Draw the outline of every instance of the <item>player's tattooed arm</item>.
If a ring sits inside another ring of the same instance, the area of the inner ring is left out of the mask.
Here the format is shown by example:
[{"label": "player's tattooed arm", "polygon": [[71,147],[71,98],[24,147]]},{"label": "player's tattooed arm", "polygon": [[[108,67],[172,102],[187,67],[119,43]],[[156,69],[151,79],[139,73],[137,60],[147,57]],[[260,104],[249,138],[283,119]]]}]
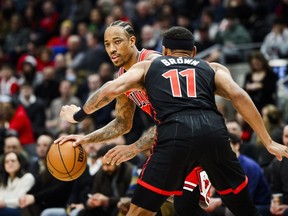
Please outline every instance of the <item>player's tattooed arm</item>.
[{"label": "player's tattooed arm", "polygon": [[[99,91],[95,91],[89,98],[86,102],[83,107],[86,113],[92,113],[104,106],[101,104],[105,104],[105,105],[112,101],[113,101],[113,99],[108,97],[109,96],[102,96],[102,98],[100,101],[99,99],[101,95],[99,97]],[[104,87],[107,83],[103,85]]]},{"label": "player's tattooed arm", "polygon": [[156,126],[152,126],[154,127],[149,128],[146,133],[143,134],[137,141],[132,144],[128,145],[118,145],[112,149],[108,151],[105,155],[106,163],[109,163],[118,165],[135,157],[140,152],[151,148],[155,140],[156,134]]},{"label": "player's tattooed arm", "polygon": [[116,98],[115,115],[115,119],[105,126],[87,135],[86,138],[89,139],[89,142],[104,142],[113,139],[130,131],[132,127],[135,108],[135,104],[129,99],[128,99],[126,95],[121,95]]},{"label": "player's tattooed arm", "polygon": [[134,143],[138,150],[139,149],[141,151],[146,149],[151,148],[155,140],[156,134],[156,126],[153,126],[148,129],[146,133],[145,133]]}]

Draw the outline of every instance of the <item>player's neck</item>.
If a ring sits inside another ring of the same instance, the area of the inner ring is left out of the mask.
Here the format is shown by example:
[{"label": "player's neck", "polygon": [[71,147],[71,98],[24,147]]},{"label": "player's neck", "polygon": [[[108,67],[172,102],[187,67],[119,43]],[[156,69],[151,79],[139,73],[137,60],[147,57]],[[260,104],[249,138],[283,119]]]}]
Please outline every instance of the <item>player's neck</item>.
[{"label": "player's neck", "polygon": [[190,53],[185,52],[178,50],[174,50],[176,51],[172,51],[170,54],[171,56],[178,57],[192,57]]},{"label": "player's neck", "polygon": [[134,50],[126,64],[123,66],[125,70],[126,71],[130,69],[134,64],[138,62],[138,59],[140,52],[135,46]]}]

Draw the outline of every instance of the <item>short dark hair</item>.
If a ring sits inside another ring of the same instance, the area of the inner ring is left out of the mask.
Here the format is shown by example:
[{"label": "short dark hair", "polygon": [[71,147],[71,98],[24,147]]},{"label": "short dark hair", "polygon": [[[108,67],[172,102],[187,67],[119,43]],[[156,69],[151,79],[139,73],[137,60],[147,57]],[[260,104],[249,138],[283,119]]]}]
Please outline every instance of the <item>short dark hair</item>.
[{"label": "short dark hair", "polygon": [[130,23],[119,20],[113,22],[109,25],[112,26],[117,26],[122,27],[125,32],[126,32],[128,36],[135,36],[135,32],[133,28]]},{"label": "short dark hair", "polygon": [[193,34],[192,35],[191,31],[184,27],[180,26],[175,26],[173,27],[172,27],[163,34],[163,43],[162,41],[163,46],[172,50],[178,49],[181,50],[187,50],[192,51],[194,48],[194,44],[195,42]]},{"label": "short dark hair", "polygon": [[193,35],[187,28],[179,26],[175,26],[173,27],[172,27],[164,33],[163,37],[170,39],[179,40],[193,40],[193,44],[194,42],[194,37]]}]

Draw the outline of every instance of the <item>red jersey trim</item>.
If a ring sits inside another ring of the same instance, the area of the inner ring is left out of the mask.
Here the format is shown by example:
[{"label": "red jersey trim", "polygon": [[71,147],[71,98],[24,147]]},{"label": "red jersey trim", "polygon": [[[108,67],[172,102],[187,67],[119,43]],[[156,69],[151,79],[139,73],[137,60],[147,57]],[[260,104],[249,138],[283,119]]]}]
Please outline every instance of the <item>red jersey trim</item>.
[{"label": "red jersey trim", "polygon": [[237,194],[243,190],[241,189],[245,189],[244,188],[248,183],[248,179],[246,175],[245,178],[245,179],[243,183],[242,183],[235,189],[234,190],[231,188],[221,191],[216,191],[221,195],[226,195],[230,193]]},{"label": "red jersey trim", "polygon": [[147,183],[140,179],[138,179],[137,183],[142,186],[158,194],[166,196],[175,195],[182,195],[182,191],[169,191],[163,190],[154,186],[151,185]]}]

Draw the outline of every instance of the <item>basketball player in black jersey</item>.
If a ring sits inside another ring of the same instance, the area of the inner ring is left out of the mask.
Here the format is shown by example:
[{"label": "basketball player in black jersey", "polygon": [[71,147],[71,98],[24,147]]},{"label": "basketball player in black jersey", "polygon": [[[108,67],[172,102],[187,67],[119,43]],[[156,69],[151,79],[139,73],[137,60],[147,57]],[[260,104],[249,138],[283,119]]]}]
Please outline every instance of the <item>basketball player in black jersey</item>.
[{"label": "basketball player in black jersey", "polygon": [[[164,34],[163,43],[163,57],[156,58],[153,62],[149,61],[140,62],[131,67],[126,73],[113,81],[107,83],[93,94],[93,106],[84,106],[82,112],[91,113],[103,107],[119,95],[129,90],[145,88],[153,109],[153,115],[157,128],[157,138],[154,150],[143,169],[138,181],[137,187],[127,216],[146,215],[154,215],[169,195],[173,194],[177,196],[182,194],[183,181],[190,171],[199,164],[205,169],[213,185],[221,196],[224,202],[235,215],[246,216],[260,215],[250,198],[247,187],[247,179],[236,156],[232,151],[229,142],[227,130],[223,117],[216,108],[214,94],[222,96],[230,100],[235,108],[251,126],[269,152],[281,160],[283,156],[288,157],[288,148],[273,141],[266,130],[260,114],[246,92],[234,82],[227,68],[217,63],[208,63],[200,59],[195,58],[194,38],[190,31],[182,27],[173,27]],[[63,107],[61,116],[71,114],[68,107]]]}]

